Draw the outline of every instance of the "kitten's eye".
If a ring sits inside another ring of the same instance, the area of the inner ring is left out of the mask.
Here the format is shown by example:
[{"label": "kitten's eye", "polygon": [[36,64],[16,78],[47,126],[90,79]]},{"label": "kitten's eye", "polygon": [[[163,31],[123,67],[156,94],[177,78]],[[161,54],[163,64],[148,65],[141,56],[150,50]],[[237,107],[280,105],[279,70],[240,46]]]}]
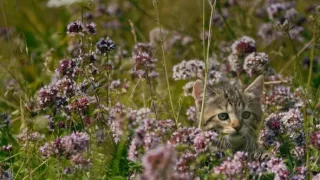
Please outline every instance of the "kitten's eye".
[{"label": "kitten's eye", "polygon": [[227,113],[220,113],[219,115],[218,113],[218,118],[221,120],[227,120],[229,117]]},{"label": "kitten's eye", "polygon": [[249,119],[251,115],[251,113],[247,111],[245,111],[241,114],[241,118],[244,119]]}]

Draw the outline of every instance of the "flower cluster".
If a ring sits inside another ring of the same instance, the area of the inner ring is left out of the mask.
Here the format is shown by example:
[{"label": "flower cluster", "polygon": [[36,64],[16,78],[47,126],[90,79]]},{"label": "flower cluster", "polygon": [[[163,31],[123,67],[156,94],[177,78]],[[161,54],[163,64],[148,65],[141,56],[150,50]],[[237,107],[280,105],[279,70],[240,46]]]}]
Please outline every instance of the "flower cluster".
[{"label": "flower cluster", "polygon": [[243,37],[233,43],[231,47],[232,51],[232,54],[234,54],[240,57],[243,57],[251,53],[256,52],[256,43],[254,39],[252,38],[247,36],[243,36]]},{"label": "flower cluster", "polygon": [[158,76],[158,74],[155,70],[155,62],[157,61],[153,56],[151,44],[143,43],[139,43],[134,46],[132,57],[135,62],[134,74],[138,76],[140,78],[146,78],[146,77],[150,78],[154,78]]},{"label": "flower cluster", "polygon": [[57,71],[60,75],[61,76],[66,76],[72,78],[74,78],[75,77],[77,72],[78,72],[77,61],[74,59],[70,60],[66,59],[65,60],[61,60],[60,63],[59,68],[58,66]]},{"label": "flower cluster", "polygon": [[175,151],[173,147],[169,145],[163,145],[147,152],[142,158],[142,162],[144,167],[144,171],[140,178],[143,179],[157,180],[158,179],[171,179],[174,171],[174,164],[176,160],[176,156]]},{"label": "flower cluster", "polygon": [[228,60],[231,70],[237,72],[242,71],[243,67],[244,60],[246,56],[254,52],[256,52],[256,44],[255,40],[250,37],[246,36],[243,36],[243,37],[236,41],[231,45],[232,53],[228,56]]},{"label": "flower cluster", "polygon": [[[303,41],[303,37],[301,35],[304,30],[304,29],[301,25],[304,23],[306,18],[304,17],[300,14],[298,12],[295,8],[295,3],[286,1],[287,2],[282,2],[274,1],[274,2],[267,4],[266,5],[264,10],[265,10],[268,15],[268,17],[271,21],[276,22],[277,26],[280,27],[281,31],[283,31],[288,32],[292,39],[298,40],[299,41]],[[282,32],[277,32],[277,30],[273,27],[272,23],[264,23],[266,24],[261,24],[259,29],[258,31],[258,35],[268,44],[284,35]]]},{"label": "flower cluster", "polygon": [[271,160],[268,161],[267,166],[267,170],[270,172],[275,174],[275,180],[287,179],[290,175],[290,173],[285,164],[283,160],[278,158],[272,157]]},{"label": "flower cluster", "polygon": [[184,80],[194,78],[198,78],[203,79],[204,75],[204,69],[205,65],[203,61],[199,60],[191,60],[187,61],[183,60],[182,62],[178,64],[173,67],[173,78],[176,80]]},{"label": "flower cluster", "polygon": [[69,23],[67,27],[67,34],[72,35],[76,35],[76,34],[80,35],[89,34],[95,34],[96,32],[96,24],[92,22],[88,24],[83,24],[83,23],[79,21],[75,21],[70,23]]},{"label": "flower cluster", "polygon": [[316,147],[320,147],[320,131],[316,131],[312,133],[311,138],[311,143]]},{"label": "flower cluster", "polygon": [[[215,174],[223,174],[225,175],[227,179],[241,179],[245,178],[245,172],[244,174],[246,164],[245,160],[247,159],[247,153],[241,152],[236,152],[233,158],[234,159],[232,159],[228,157],[228,159],[224,161],[223,162],[220,166],[216,166],[213,170]],[[252,165],[249,167],[257,168],[253,166],[253,164],[249,164]]]},{"label": "flower cluster", "polygon": [[188,108],[186,112],[187,118],[190,122],[191,121],[195,122],[197,119],[197,114],[196,107],[194,106],[192,106]]},{"label": "flower cluster", "polygon": [[277,86],[272,87],[272,89],[268,90],[264,95],[263,105],[265,106],[264,109],[267,110],[274,106],[275,109],[282,110],[287,110],[291,108],[297,108],[302,106],[303,104],[300,95],[299,89],[295,89],[297,90],[294,92],[291,91],[290,87],[285,86],[281,85],[277,85]]},{"label": "flower cluster", "polygon": [[63,156],[67,158],[69,158],[74,155],[82,154],[83,152],[87,150],[89,143],[89,136],[87,133],[79,132],[75,132],[67,136],[61,137],[63,138],[58,138],[54,141],[49,143],[45,143],[44,145],[40,147],[40,151],[44,157],[57,156]]},{"label": "flower cluster", "polygon": [[254,53],[256,52],[252,53],[245,58],[243,67],[246,72],[249,76],[252,76],[258,72],[262,72],[266,71],[267,66],[269,61],[268,56],[267,54],[263,53]]},{"label": "flower cluster", "polygon": [[96,44],[97,52],[101,54],[108,54],[112,51],[115,50],[116,46],[114,42],[108,37],[106,38],[100,38],[98,42]]}]

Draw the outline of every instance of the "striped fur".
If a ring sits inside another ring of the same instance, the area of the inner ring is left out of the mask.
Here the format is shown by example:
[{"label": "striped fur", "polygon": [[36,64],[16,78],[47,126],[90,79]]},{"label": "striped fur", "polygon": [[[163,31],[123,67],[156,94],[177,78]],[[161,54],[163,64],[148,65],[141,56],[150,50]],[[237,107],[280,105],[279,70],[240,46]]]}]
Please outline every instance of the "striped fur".
[{"label": "striped fur", "polygon": [[[243,151],[252,152],[257,149],[256,140],[256,132],[259,127],[262,118],[261,99],[263,88],[263,76],[260,76],[254,81],[244,90],[234,85],[223,85],[216,87],[207,87],[205,98],[204,116],[202,123],[202,129],[207,130],[214,130],[219,133],[221,138],[218,144],[218,148],[224,149],[225,148],[229,148],[235,151]],[[203,86],[202,82],[198,80],[194,85],[193,93],[196,103],[198,114],[200,114],[203,94]],[[222,120],[221,117],[225,118],[227,115],[228,119]]]}]

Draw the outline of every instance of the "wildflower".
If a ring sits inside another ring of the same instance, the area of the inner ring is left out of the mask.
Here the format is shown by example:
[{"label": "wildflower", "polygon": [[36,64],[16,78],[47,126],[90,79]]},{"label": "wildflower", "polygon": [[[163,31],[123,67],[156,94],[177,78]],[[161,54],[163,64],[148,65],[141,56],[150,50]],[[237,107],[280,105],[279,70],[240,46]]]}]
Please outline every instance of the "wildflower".
[{"label": "wildflower", "polygon": [[138,54],[143,52],[144,53],[149,54],[147,55],[152,56],[152,45],[149,43],[142,43],[140,42],[136,44],[133,49],[133,56],[138,55]]},{"label": "wildflower", "polygon": [[136,44],[133,50],[132,57],[135,62],[135,64],[134,73],[140,78],[147,78],[145,77],[153,78],[158,76],[158,73],[154,70],[155,68],[155,62],[157,61],[154,57],[153,59],[151,44],[145,43],[139,43],[137,44]]},{"label": "wildflower", "polygon": [[86,29],[89,34],[96,34],[96,24],[92,22],[88,24],[86,24]]},{"label": "wildflower", "polygon": [[71,77],[75,77],[75,76],[78,71],[77,65],[75,60],[71,60],[65,59],[66,60],[61,60],[59,66],[56,71],[61,75],[59,76],[67,76],[71,78]]},{"label": "wildflower", "polygon": [[266,70],[268,62],[269,62],[268,55],[264,53],[254,53],[256,52],[252,53],[245,58],[243,68],[249,76],[254,76],[252,75],[260,71]]},{"label": "wildflower", "polygon": [[55,87],[61,97],[62,96],[71,97],[75,95],[76,91],[76,82],[73,80],[69,78],[65,77],[61,79],[60,79],[55,83]]},{"label": "wildflower", "polygon": [[305,147],[303,146],[295,146],[293,150],[292,149],[292,154],[298,159],[300,160],[304,158],[305,154]]},{"label": "wildflower", "polygon": [[21,131],[17,137],[18,140],[22,143],[26,143],[31,141],[32,142],[36,142],[42,139],[42,137],[39,132],[35,132],[29,131],[29,130],[25,128],[25,129]]},{"label": "wildflower", "polygon": [[273,24],[271,23],[263,23],[265,24],[261,24],[258,31],[257,35],[262,38],[263,42],[267,44],[269,44],[281,36],[281,33],[280,32],[275,30]]},{"label": "wildflower", "polygon": [[281,119],[283,118],[283,114],[277,114],[273,113],[270,115],[265,119],[267,127],[271,130],[276,134],[281,133],[283,132],[283,128],[281,124]]},{"label": "wildflower", "polygon": [[255,40],[250,37],[246,36],[243,36],[243,37],[233,43],[231,47],[232,51],[232,53],[239,56],[239,57],[243,57],[251,53],[256,52],[256,44]]},{"label": "wildflower", "polygon": [[276,109],[281,110],[287,110],[291,108],[297,107],[301,106],[299,105],[302,101],[299,95],[295,93],[299,93],[297,92],[292,92],[289,87],[281,85],[280,85],[273,87],[272,91],[267,92],[265,95],[264,99],[264,103],[267,107],[274,106]]},{"label": "wildflower", "polygon": [[237,72],[241,72],[243,69],[243,64],[242,60],[237,56],[239,55],[234,54],[230,54],[227,58],[231,71]]},{"label": "wildflower", "polygon": [[311,138],[311,143],[316,147],[320,147],[320,131],[316,131],[312,133]]},{"label": "wildflower", "polygon": [[114,42],[108,37],[106,38],[100,38],[96,45],[98,51],[102,54],[108,54],[112,51],[115,50],[116,46]]},{"label": "wildflower", "polygon": [[245,177],[244,169],[245,167],[245,161],[247,158],[247,153],[241,152],[236,152],[233,159],[229,158],[223,162],[220,166],[216,166],[213,170],[215,174],[223,174],[229,179],[234,178],[241,179]]},{"label": "wildflower", "polygon": [[40,151],[44,157],[57,156],[65,155],[68,158],[73,155],[75,155],[83,152],[88,148],[89,142],[89,136],[87,133],[79,132],[75,132],[71,134],[63,137],[62,138],[58,138],[54,141],[46,144],[40,147]]},{"label": "wildflower", "polygon": [[53,86],[46,86],[42,88],[41,88],[38,93],[38,97],[37,100],[38,104],[41,109],[44,109],[52,105],[55,101],[54,101],[58,92],[57,89]]},{"label": "wildflower", "polygon": [[193,82],[189,82],[183,86],[183,95],[186,96],[192,96],[192,94],[194,82],[192,81]]},{"label": "wildflower", "polygon": [[285,11],[293,7],[293,4],[291,3],[273,3],[275,4],[271,4],[268,8],[267,6],[267,12],[270,20],[281,20],[279,19],[283,18],[283,16],[285,13]]},{"label": "wildflower", "polygon": [[287,169],[285,164],[282,159],[277,158],[273,157],[271,157],[267,164],[267,170],[270,172],[275,174],[275,180],[287,179],[290,173]]},{"label": "wildflower", "polygon": [[50,132],[53,132],[55,128],[55,123],[53,119],[54,118],[48,115],[45,115],[44,117],[47,121],[47,125],[48,123],[47,127]]},{"label": "wildflower", "polygon": [[214,85],[218,84],[222,82],[226,82],[227,80],[227,79],[224,74],[219,71],[216,71],[212,70],[208,72],[208,84],[210,85]]},{"label": "wildflower", "polygon": [[[144,52],[140,52],[133,56],[133,60],[135,61],[135,70],[134,70],[139,77],[150,77],[149,74],[145,74],[148,73],[150,70],[150,72],[155,68],[155,64],[154,64],[157,60],[150,56],[148,53]],[[152,77],[152,74],[151,75]]]},{"label": "wildflower", "polygon": [[173,69],[173,78],[176,80],[182,80],[194,78],[201,78],[201,80],[204,76],[204,62],[199,60],[195,60],[185,61],[185,60],[180,63],[174,66]]},{"label": "wildflower", "polygon": [[302,115],[299,109],[290,109],[288,112],[284,113],[284,115],[281,119],[282,124],[291,132],[295,130],[298,131],[302,128]]},{"label": "wildflower", "polygon": [[264,172],[264,168],[262,167],[260,162],[258,161],[251,161],[253,162],[248,162],[247,164],[249,171],[250,174],[253,175],[258,175],[258,176],[262,174]]},{"label": "wildflower", "polygon": [[289,31],[293,26],[294,25],[290,24],[288,20],[286,20],[283,22],[277,21],[276,23],[276,27],[279,31],[288,32],[289,32]]},{"label": "wildflower", "polygon": [[187,153],[183,153],[182,155],[178,157],[175,167],[176,172],[175,175],[176,176],[181,177],[181,179],[193,179],[191,178],[193,174],[192,173],[190,164],[191,165],[196,159],[196,155],[188,152]]},{"label": "wildflower", "polygon": [[170,179],[173,173],[173,169],[175,164],[176,159],[176,155],[174,149],[169,145],[165,145],[167,146],[160,146],[153,150],[149,151],[144,155],[142,159],[143,165],[145,169],[142,175],[142,179],[148,179],[152,180],[163,179]]},{"label": "wildflower", "polygon": [[70,23],[69,23],[67,27],[67,34],[73,35],[76,34],[83,35],[86,29],[85,25],[81,22],[79,21],[75,21]]},{"label": "wildflower", "polygon": [[194,106],[192,106],[188,108],[186,113],[187,117],[188,120],[194,122],[197,120],[196,107]]},{"label": "wildflower", "polygon": [[259,144],[262,145],[270,146],[275,144],[276,143],[275,140],[275,133],[273,131],[266,129],[262,129],[264,130],[260,131],[258,141]]},{"label": "wildflower", "polygon": [[90,104],[89,98],[87,97],[81,97],[83,98],[75,99],[70,105],[69,103],[68,107],[72,112],[83,114],[88,108],[89,103]]},{"label": "wildflower", "polygon": [[72,155],[70,159],[70,162],[76,167],[80,169],[86,168],[90,168],[89,167],[91,164],[89,159],[85,159],[82,155],[83,154],[74,154],[76,155]]},{"label": "wildflower", "polygon": [[8,146],[3,145],[1,149],[3,150],[1,151],[4,151],[9,152],[13,150],[13,149],[12,145],[6,145]]},{"label": "wildflower", "polygon": [[320,173],[317,173],[319,174],[314,175],[312,179],[312,180],[316,180],[320,179]]},{"label": "wildflower", "polygon": [[0,179],[5,180],[12,180],[13,178],[12,170],[11,172],[9,169],[7,170],[2,169],[2,167],[0,167]]},{"label": "wildflower", "polygon": [[115,80],[110,83],[110,87],[108,88],[112,89],[115,89],[120,87],[121,83],[121,81],[119,80]]}]

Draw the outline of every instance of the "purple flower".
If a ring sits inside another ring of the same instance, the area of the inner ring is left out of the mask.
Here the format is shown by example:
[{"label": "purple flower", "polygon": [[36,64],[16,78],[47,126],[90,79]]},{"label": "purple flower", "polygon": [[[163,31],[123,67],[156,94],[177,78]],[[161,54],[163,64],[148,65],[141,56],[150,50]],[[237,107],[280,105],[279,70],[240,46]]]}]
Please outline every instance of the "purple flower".
[{"label": "purple flower", "polygon": [[266,53],[259,53],[253,52],[255,53],[252,53],[245,58],[243,68],[249,76],[252,76],[258,72],[264,71],[268,68],[267,67],[269,61],[268,56]]},{"label": "purple flower", "polygon": [[151,44],[145,43],[137,43],[133,49],[132,58],[135,62],[134,73],[136,75],[140,78],[154,78],[158,76],[158,74],[155,70],[155,61],[156,63],[157,59],[153,58],[153,56]]},{"label": "purple flower", "polygon": [[147,152],[142,158],[143,165],[144,167],[144,171],[142,175],[141,174],[141,179],[151,180],[164,179],[170,179],[170,178],[173,174],[174,166],[176,162],[176,155],[174,149],[174,148],[169,145],[165,145],[167,146],[160,146],[155,149],[152,150]]},{"label": "purple flower", "polygon": [[282,159],[277,158],[273,157],[268,161],[267,166],[267,170],[270,172],[275,174],[275,180],[279,180],[286,179],[289,177],[290,173],[287,169],[286,165],[285,164]]},{"label": "purple flower", "polygon": [[74,22],[69,23],[67,27],[67,34],[73,35],[76,34],[83,35],[85,32],[86,28],[84,24],[82,22],[78,21],[74,21]]},{"label": "purple flower", "polygon": [[68,106],[69,110],[76,113],[80,113],[82,116],[88,108],[88,107],[90,103],[89,98],[87,97],[81,97],[83,98],[76,99],[70,104]]},{"label": "purple flower", "polygon": [[98,51],[102,54],[108,54],[112,51],[115,50],[116,46],[114,42],[108,37],[106,38],[100,38],[96,45]]},{"label": "purple flower", "polygon": [[180,63],[174,66],[173,69],[173,78],[176,80],[182,80],[194,78],[198,78],[203,79],[204,75],[204,62],[200,60],[193,60],[185,61],[185,60]]},{"label": "purple flower", "polygon": [[89,136],[87,133],[79,132],[75,132],[70,135],[62,137],[63,138],[58,138],[54,141],[46,144],[40,147],[40,152],[41,152],[43,156],[47,157],[54,156],[60,156],[64,155],[68,158],[73,155],[75,155],[83,152],[88,149],[89,141]]},{"label": "purple flower", "polygon": [[67,76],[71,78],[75,77],[75,76],[78,71],[77,64],[75,60],[71,60],[65,59],[66,60],[62,60],[61,59],[60,64],[56,71],[61,75],[59,76]]},{"label": "purple flower", "polygon": [[320,148],[320,131],[316,131],[312,133],[311,138],[311,142],[314,146],[318,148],[319,146]]},{"label": "purple flower", "polygon": [[271,130],[276,134],[279,133],[283,133],[283,128],[281,124],[281,121],[280,121],[283,116],[283,114],[279,113],[277,114],[273,113],[270,115],[265,119],[267,127]]},{"label": "purple flower", "polygon": [[261,24],[258,31],[257,35],[262,38],[262,39],[264,43],[269,44],[281,36],[282,33],[281,33],[275,29],[273,24],[271,23],[263,23],[265,24]]},{"label": "purple flower", "polygon": [[192,106],[188,108],[186,113],[187,117],[187,118],[189,121],[193,121],[193,122],[197,121],[197,117],[196,108],[195,106]]},{"label": "purple flower", "polygon": [[215,174],[224,174],[227,178],[228,179],[240,179],[245,178],[245,167],[246,163],[245,161],[247,158],[247,153],[241,152],[236,152],[233,159],[228,158],[228,159],[223,162],[222,163],[221,165],[214,167],[213,171],[214,171]]},{"label": "purple flower", "polygon": [[92,22],[88,24],[86,24],[87,33],[88,32],[90,34],[96,34],[96,24]]},{"label": "purple flower", "polygon": [[250,37],[246,36],[243,36],[243,37],[233,43],[231,47],[232,49],[232,53],[240,57],[243,57],[251,53],[256,52],[256,44],[255,40]]},{"label": "purple flower", "polygon": [[37,100],[38,104],[41,109],[44,109],[52,105],[53,104],[55,99],[58,92],[58,90],[53,86],[45,86],[39,90]]}]

